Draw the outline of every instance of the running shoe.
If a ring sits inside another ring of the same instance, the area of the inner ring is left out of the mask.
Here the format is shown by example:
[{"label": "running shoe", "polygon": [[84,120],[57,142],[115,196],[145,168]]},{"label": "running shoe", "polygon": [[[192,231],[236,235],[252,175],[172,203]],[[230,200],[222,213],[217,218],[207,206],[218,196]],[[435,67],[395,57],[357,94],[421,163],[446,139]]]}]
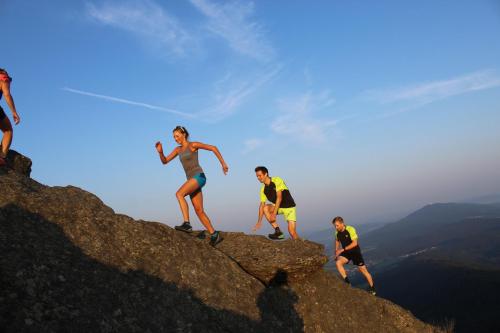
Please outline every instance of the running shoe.
[{"label": "running shoe", "polygon": [[7,164],[7,162],[5,158],[1,157],[0,158],[0,166],[6,166]]},{"label": "running shoe", "polygon": [[175,226],[175,228],[176,230],[185,232],[190,233],[193,231],[191,226],[189,222],[184,222],[183,224],[179,226]]},{"label": "running shoe", "polygon": [[268,236],[269,238],[274,240],[283,239],[285,238],[284,234],[280,231],[274,231],[276,232],[272,234],[268,234]]},{"label": "running shoe", "polygon": [[201,233],[200,231],[196,237],[199,239],[204,239],[206,238],[206,234],[205,230],[202,230]]},{"label": "running shoe", "polygon": [[372,287],[369,287],[367,291],[371,294],[371,295],[376,296],[376,291],[374,287],[375,286],[370,286]]},{"label": "running shoe", "polygon": [[224,239],[220,236],[220,232],[219,231],[215,231],[210,237],[210,245],[214,246],[221,242]]}]

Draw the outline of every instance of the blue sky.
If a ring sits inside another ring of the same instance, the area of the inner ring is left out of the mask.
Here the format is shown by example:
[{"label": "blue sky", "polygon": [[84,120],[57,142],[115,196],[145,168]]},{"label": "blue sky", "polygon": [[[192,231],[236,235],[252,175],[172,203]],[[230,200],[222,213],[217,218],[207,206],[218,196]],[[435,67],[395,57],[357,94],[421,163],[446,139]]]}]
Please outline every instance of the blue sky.
[{"label": "blue sky", "polygon": [[252,170],[257,165],[267,165],[271,174],[284,178],[297,202],[299,233],[327,227],[332,217],[341,214],[350,224],[394,220],[428,203],[454,201],[500,192],[500,17],[500,4],[496,1],[314,1],[224,1],[202,0],[178,1],[1,1],[0,18],[7,32],[3,34],[0,67],[6,68],[14,79],[12,90],[22,122],[16,129],[13,148],[33,158],[33,178],[49,185],[76,185],[94,193],[115,210],[137,218],[177,225],[181,217],[174,194],[185,179],[178,160],[163,167],[153,146],[160,139],[168,151],[174,147],[171,131],[179,123],[189,128],[193,140],[218,146],[230,167],[229,176],[224,176],[215,157],[203,151],[200,158],[209,180],[204,192],[206,210],[218,229],[249,232],[257,217],[259,185]]}]

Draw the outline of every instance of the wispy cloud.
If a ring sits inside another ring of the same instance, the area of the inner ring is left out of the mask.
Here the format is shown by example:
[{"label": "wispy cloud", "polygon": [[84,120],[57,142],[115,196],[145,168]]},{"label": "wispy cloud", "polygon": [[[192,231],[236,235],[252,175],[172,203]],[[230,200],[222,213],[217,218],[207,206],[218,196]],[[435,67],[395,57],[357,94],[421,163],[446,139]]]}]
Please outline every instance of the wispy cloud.
[{"label": "wispy cloud", "polygon": [[66,87],[61,89],[68,92],[88,96],[105,100],[112,102],[137,106],[157,111],[160,111],[169,113],[188,118],[194,118],[195,116],[191,114],[179,111],[174,109],[157,106],[146,103],[133,101],[106,95],[98,94]]},{"label": "wispy cloud", "polygon": [[264,141],[260,139],[254,138],[250,139],[248,139],[244,141],[244,147],[242,152],[243,154],[247,154],[255,150],[260,147],[264,144]]},{"label": "wispy cloud", "polygon": [[261,61],[267,62],[273,59],[275,51],[266,38],[263,26],[255,21],[251,21],[251,17],[254,12],[254,6],[253,2],[245,3],[234,1],[216,4],[207,0],[190,0],[191,3],[204,15],[208,18],[208,29],[213,33],[227,40],[231,48],[242,54]]},{"label": "wispy cloud", "polygon": [[422,106],[440,100],[454,96],[495,87],[500,86],[500,77],[492,70],[487,70],[483,71],[479,71],[450,79],[418,84],[411,86],[395,89],[371,90],[364,93],[365,97],[383,104],[396,103],[410,103],[415,106]]},{"label": "wispy cloud", "polygon": [[319,143],[328,141],[326,131],[337,124],[337,120],[322,117],[320,113],[330,108],[336,102],[328,90],[318,94],[314,94],[310,92],[290,98],[282,99],[278,100],[278,107],[281,114],[277,116],[271,124],[271,128],[275,134],[285,135],[298,140],[304,143]]},{"label": "wispy cloud", "polygon": [[[204,89],[206,96],[199,96],[200,102],[196,107],[199,111],[196,116],[210,122],[217,122],[235,113],[257,90],[277,76],[284,66],[275,61],[275,51],[266,38],[263,27],[252,18],[254,11],[254,6],[253,2],[244,3],[237,0],[223,3],[214,3],[208,0],[190,0],[191,4],[203,15],[203,23],[195,23],[206,25],[212,39],[214,34],[222,38],[229,44],[230,48],[243,55],[260,61],[250,66],[232,71],[214,84]],[[94,1],[86,5],[86,14],[97,22],[138,35],[141,41],[146,40],[155,45],[159,44],[166,49],[169,56],[176,57],[187,55],[197,43],[208,36],[200,36],[185,28],[177,18],[169,13],[154,0],[126,0],[122,2],[108,0],[102,3]],[[111,101],[133,103],[147,108],[166,111],[171,109],[158,107],[145,103],[132,102],[117,98],[68,88],[69,91],[99,98],[105,98]],[[177,114],[187,116],[183,112]]]},{"label": "wispy cloud", "polygon": [[241,79],[239,75],[233,78],[232,75],[226,75],[223,80],[216,83],[215,101],[213,102],[213,106],[199,113],[212,121],[219,121],[235,113],[240,106],[253,94],[264,85],[272,80],[279,74],[283,67],[284,66],[278,65],[254,75],[245,77],[245,79]]},{"label": "wispy cloud", "polygon": [[87,3],[86,12],[93,19],[103,24],[134,33],[143,40],[145,39],[153,44],[165,50],[169,56],[183,56],[186,52],[187,45],[192,42],[193,38],[180,24],[175,17],[166,12],[165,10],[153,1],[149,0],[128,1],[114,2],[107,2],[96,5],[92,3]]}]

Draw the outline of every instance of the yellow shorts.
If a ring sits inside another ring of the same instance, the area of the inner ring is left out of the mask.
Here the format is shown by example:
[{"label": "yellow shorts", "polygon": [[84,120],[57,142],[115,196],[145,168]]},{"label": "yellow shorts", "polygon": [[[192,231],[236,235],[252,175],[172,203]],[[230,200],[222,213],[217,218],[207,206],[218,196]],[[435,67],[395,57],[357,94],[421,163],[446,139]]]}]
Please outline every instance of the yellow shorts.
[{"label": "yellow shorts", "polygon": [[280,208],[278,209],[278,213],[279,215],[283,215],[286,221],[292,221],[296,222],[297,221],[296,216],[296,207],[292,207],[288,208]]}]

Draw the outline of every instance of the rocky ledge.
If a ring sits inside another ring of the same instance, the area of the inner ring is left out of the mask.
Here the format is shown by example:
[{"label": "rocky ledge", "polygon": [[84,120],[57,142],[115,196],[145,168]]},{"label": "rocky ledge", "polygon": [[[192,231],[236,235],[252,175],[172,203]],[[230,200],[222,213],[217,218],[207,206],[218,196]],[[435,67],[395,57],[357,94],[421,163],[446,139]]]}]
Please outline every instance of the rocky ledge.
[{"label": "rocky ledge", "polygon": [[[223,232],[224,241],[217,246],[219,250],[232,259],[245,271],[259,280],[264,284],[269,285],[275,282],[277,275],[285,273],[288,281],[299,281],[314,273],[323,269],[323,265],[329,260],[324,253],[324,247],[319,244],[305,240],[301,240],[273,241],[263,236],[249,235],[243,233]],[[192,235],[198,238],[199,232],[194,232]]]}]

